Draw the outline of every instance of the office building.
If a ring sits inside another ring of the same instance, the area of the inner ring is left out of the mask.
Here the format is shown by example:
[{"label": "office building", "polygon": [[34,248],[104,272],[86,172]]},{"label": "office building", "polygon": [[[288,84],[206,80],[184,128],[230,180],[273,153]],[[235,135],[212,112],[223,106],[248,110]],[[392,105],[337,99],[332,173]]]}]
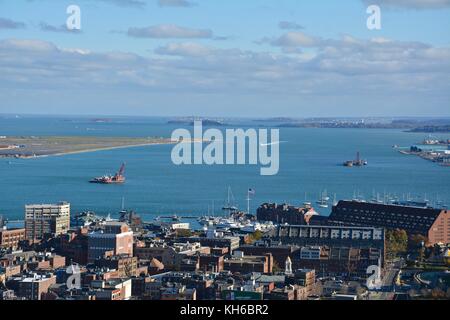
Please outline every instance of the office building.
[{"label": "office building", "polygon": [[31,241],[40,240],[47,236],[53,236],[65,233],[70,229],[70,203],[62,202],[57,204],[43,204],[25,205],[25,221],[26,239]]}]

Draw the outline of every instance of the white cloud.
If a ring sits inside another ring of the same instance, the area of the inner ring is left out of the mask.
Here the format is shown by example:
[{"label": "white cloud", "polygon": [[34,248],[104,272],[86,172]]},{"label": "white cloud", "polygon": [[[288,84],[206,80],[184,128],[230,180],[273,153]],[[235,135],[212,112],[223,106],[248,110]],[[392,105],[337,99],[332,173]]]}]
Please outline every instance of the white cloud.
[{"label": "white cloud", "polygon": [[435,9],[446,8],[450,7],[450,0],[361,0],[367,5],[371,5],[376,4],[380,6],[384,6],[390,8],[418,9]]},{"label": "white cloud", "polygon": [[193,2],[185,0],[158,0],[158,5],[161,7],[191,7],[196,5]]},{"label": "white cloud", "polygon": [[186,56],[198,57],[205,56],[209,55],[214,52],[214,50],[205,46],[191,42],[186,43],[172,43],[165,46],[160,47],[155,50],[156,53],[162,55]]},{"label": "white cloud", "polygon": [[182,27],[176,25],[170,24],[165,24],[163,25],[159,25],[147,27],[139,28],[134,27],[128,29],[128,35],[132,37],[143,38],[213,38],[213,32],[208,29],[197,29]]},{"label": "white cloud", "polygon": [[[308,55],[246,51],[238,49],[223,49],[206,46],[193,42],[172,43],[155,49],[156,55],[148,57],[122,52],[97,53],[77,48],[59,48],[46,41],[13,39],[0,41],[0,84],[3,94],[9,90],[21,90],[22,97],[33,99],[43,92],[52,92],[69,95],[75,90],[80,90],[84,96],[98,96],[99,89],[113,96],[133,94],[144,105],[145,101],[140,98],[152,92],[168,99],[189,95],[219,94],[228,96],[233,102],[250,96],[270,98],[274,100],[292,97],[293,101],[303,101],[307,98],[317,102],[326,97],[364,95],[368,97],[385,97],[391,103],[391,97],[405,96],[413,103],[426,102],[429,97],[441,97],[448,100],[450,89],[450,47],[440,48],[417,42],[405,42],[377,38],[366,40],[345,36],[339,39],[325,39],[304,35],[315,40],[305,42],[312,46]],[[288,44],[304,45],[305,40],[297,40]],[[328,102],[337,103],[334,98]]]},{"label": "white cloud", "polygon": [[316,37],[310,36],[302,32],[288,32],[280,37],[273,39],[266,38],[261,41],[264,42],[268,42],[275,46],[284,47],[284,48],[291,47],[317,47],[320,43],[320,39]]}]

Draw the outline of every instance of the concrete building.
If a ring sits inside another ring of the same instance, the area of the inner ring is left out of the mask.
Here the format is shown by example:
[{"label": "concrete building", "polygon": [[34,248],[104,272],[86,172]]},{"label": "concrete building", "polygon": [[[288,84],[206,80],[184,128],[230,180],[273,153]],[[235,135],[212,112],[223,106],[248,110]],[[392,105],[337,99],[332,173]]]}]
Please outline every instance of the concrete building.
[{"label": "concrete building", "polygon": [[25,240],[25,230],[24,228],[12,229],[6,229],[6,227],[2,227],[4,228],[0,228],[0,248],[16,248],[19,246],[19,242]]},{"label": "concrete building", "polygon": [[[281,225],[271,234],[271,239],[275,241],[279,241],[284,245],[288,244],[303,247],[325,246],[333,248],[334,247],[364,249],[375,249],[379,251],[382,258],[382,265],[384,265],[385,249],[385,232],[383,228],[365,227],[327,226],[290,225]],[[302,249],[304,255],[311,254],[317,254],[311,249]]]},{"label": "concrete building", "polygon": [[56,276],[52,275],[42,275],[34,274],[30,276],[14,278],[9,285],[14,289],[17,294],[17,296],[22,297],[28,300],[41,300],[42,294],[47,293],[51,285],[56,284]]},{"label": "concrete building", "polygon": [[366,249],[341,247],[313,246],[315,247],[306,247],[302,248],[291,257],[294,270],[295,269],[312,269],[322,276],[329,275],[367,277],[367,267],[374,265],[379,265],[382,260],[381,250],[374,248]]},{"label": "concrete building", "polygon": [[136,246],[134,254],[141,260],[151,260],[155,258],[164,264],[164,266],[169,269],[179,269],[182,263],[185,258],[199,254],[210,254],[210,248],[202,246],[199,242],[178,242],[171,245],[170,246],[165,243],[153,242],[147,244],[144,246]]},{"label": "concrete building", "polygon": [[70,227],[70,204],[66,202],[62,202],[57,204],[41,204],[25,205],[25,219],[26,239],[33,241],[42,239],[47,235],[55,236],[56,235],[62,234],[68,231]]},{"label": "concrete building", "polygon": [[446,210],[420,207],[415,207],[399,205],[390,205],[357,201],[340,201],[337,205],[333,207],[332,212],[329,218],[329,221],[344,223],[347,225],[364,226],[380,227],[388,229],[399,229],[404,230],[410,235],[418,234],[428,237],[429,244],[444,243],[450,243],[450,211]]},{"label": "concrete building", "polygon": [[96,300],[129,300],[132,296],[132,279],[114,278],[116,279],[102,280],[95,280],[91,282],[92,288],[96,290],[95,292]]},{"label": "concrete building", "polygon": [[229,252],[231,252],[239,248],[240,244],[240,238],[236,236],[225,236],[219,235],[221,234],[217,232],[214,232],[206,237],[195,237],[197,236],[192,237],[180,238],[180,241],[193,242],[199,242],[202,246],[214,248],[227,248]]},{"label": "concrete building", "polygon": [[224,263],[224,270],[229,271],[233,273],[237,273],[246,274],[256,272],[265,274],[272,273],[273,269],[273,258],[271,254],[266,254],[262,256],[245,256],[243,252],[239,251],[235,251],[232,257],[225,260]]},{"label": "concrete building", "polygon": [[270,241],[262,244],[248,245],[243,245],[239,247],[239,251],[243,251],[245,255],[254,256],[259,256],[270,253],[273,257],[274,261],[278,266],[278,267],[283,268],[286,260],[297,248],[293,245],[281,245],[275,244],[271,245]]},{"label": "concrete building", "polygon": [[126,255],[133,256],[133,233],[125,223],[117,222],[107,222],[102,230],[93,232],[88,235],[88,262],[93,262],[98,258],[104,257],[105,253],[112,250],[113,255]]}]

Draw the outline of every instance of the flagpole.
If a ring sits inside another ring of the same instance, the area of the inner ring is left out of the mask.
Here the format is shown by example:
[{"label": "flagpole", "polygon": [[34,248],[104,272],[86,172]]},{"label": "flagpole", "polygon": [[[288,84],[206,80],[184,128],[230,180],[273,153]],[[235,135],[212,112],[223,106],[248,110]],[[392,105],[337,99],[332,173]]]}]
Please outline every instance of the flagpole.
[{"label": "flagpole", "polygon": [[252,189],[248,189],[247,194],[247,200],[246,198],[247,202],[247,213],[250,214],[250,199],[251,201],[250,196],[250,190]]}]

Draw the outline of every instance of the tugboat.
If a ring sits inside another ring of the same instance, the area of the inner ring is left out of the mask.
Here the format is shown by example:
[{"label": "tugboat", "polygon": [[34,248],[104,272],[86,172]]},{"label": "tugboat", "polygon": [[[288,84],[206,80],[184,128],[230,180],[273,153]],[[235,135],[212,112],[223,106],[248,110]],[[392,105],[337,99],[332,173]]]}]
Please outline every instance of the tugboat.
[{"label": "tugboat", "polygon": [[120,184],[124,183],[126,179],[125,178],[124,174],[125,168],[125,163],[123,163],[118,172],[113,176],[109,175],[105,175],[101,177],[94,178],[94,179],[90,181],[90,183],[103,184]]}]

